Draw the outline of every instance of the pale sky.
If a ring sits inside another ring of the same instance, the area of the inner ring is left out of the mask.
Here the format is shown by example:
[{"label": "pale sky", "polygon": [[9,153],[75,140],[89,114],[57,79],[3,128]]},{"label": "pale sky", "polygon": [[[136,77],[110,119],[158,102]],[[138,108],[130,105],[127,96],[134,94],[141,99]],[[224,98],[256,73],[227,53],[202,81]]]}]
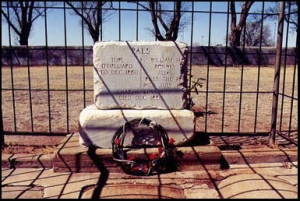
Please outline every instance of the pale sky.
[{"label": "pale sky", "polygon": [[[225,41],[227,29],[227,21],[230,16],[226,13],[228,9],[228,3],[221,1],[217,2],[213,1],[211,5],[210,2],[201,2],[194,2],[193,28],[190,23],[184,30],[184,32],[179,34],[177,41],[181,41],[189,44],[206,45],[214,46],[218,44],[225,46]],[[47,42],[48,46],[83,46],[91,46],[93,43],[90,35],[86,30],[82,31],[80,19],[77,15],[71,15],[70,11],[66,11],[66,20],[64,17],[64,9],[52,9],[47,15]],[[137,16],[137,11],[122,11],[120,17],[118,10],[103,26],[102,41],[113,40],[129,40],[152,41],[156,39],[145,29],[152,26],[149,12],[139,11]],[[29,41],[29,46],[39,45],[43,46],[46,44],[45,25],[45,18],[39,18],[34,24]],[[8,26],[2,17],[1,28],[1,39],[2,45],[10,45]],[[287,43],[289,47],[295,47],[296,35],[290,33],[288,37]],[[136,4],[131,3],[121,2],[120,4],[122,9],[136,9]],[[278,24],[274,21],[266,21],[270,26],[272,37],[276,37],[275,33],[275,29]],[[250,11],[250,13],[262,8],[262,2],[255,2]],[[11,41],[11,45],[19,45],[12,34]],[[193,15],[189,12],[183,15],[191,19]],[[236,9],[239,13],[240,9],[240,4],[236,4]],[[119,8],[119,2],[114,2],[114,7]],[[268,7],[271,2],[266,2],[264,6]],[[286,46],[286,39],[285,37],[283,46]]]}]

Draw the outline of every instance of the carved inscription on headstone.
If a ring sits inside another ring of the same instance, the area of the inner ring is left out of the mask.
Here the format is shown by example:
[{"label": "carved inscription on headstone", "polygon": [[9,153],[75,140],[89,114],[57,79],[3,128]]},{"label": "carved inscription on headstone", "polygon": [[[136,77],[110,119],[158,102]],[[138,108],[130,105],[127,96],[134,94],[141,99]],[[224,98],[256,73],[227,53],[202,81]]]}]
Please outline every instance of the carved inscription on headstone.
[{"label": "carved inscription on headstone", "polygon": [[130,108],[131,109],[182,109],[186,107],[187,101],[186,86],[187,88],[187,71],[186,58],[187,48],[186,43],[169,41],[164,42],[114,41],[109,41],[105,42],[99,42],[95,43],[93,52],[94,74],[94,93],[95,103],[98,109]]}]

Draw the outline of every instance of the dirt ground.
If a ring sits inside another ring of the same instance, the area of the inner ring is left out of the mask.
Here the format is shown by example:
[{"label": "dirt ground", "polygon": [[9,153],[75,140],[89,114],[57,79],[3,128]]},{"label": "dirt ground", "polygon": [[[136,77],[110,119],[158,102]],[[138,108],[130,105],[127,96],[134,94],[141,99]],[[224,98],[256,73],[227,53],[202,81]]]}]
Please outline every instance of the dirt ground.
[{"label": "dirt ground", "polygon": [[[2,88],[12,88],[11,76],[14,76],[14,89],[24,89],[14,91],[2,90],[2,102],[3,124],[5,131],[17,131],[31,134],[32,127],[36,133],[49,132],[51,125],[51,132],[56,133],[65,132],[72,133],[78,131],[78,117],[84,107],[93,103],[93,72],[91,67],[87,67],[83,77],[81,67],[68,67],[68,76],[64,75],[63,67],[49,67],[49,79],[47,79],[47,72],[45,67],[32,67],[28,75],[28,68],[14,68],[12,73],[10,68],[2,68]],[[190,96],[195,104],[192,109],[195,114],[196,131],[206,133],[261,133],[270,132],[273,97],[272,93],[274,81],[274,67],[264,67],[260,68],[254,67],[220,67],[192,66],[192,83],[196,83],[200,78],[202,87],[197,87],[197,94],[195,90]],[[5,135],[5,145],[1,153],[36,152],[51,152],[65,136],[39,136],[21,135],[15,136]],[[291,102],[291,99],[280,96],[278,107],[278,130],[298,130],[298,101]],[[292,66],[281,69],[280,86],[280,92],[290,96],[298,96],[298,84],[297,69]],[[30,73],[30,81],[31,91],[25,90],[28,86],[28,77]],[[266,139],[253,139],[259,143],[265,143]],[[213,141],[222,142],[221,138],[217,135]],[[68,94],[65,90],[68,85]],[[85,93],[81,92],[84,87]]]},{"label": "dirt ground", "polygon": [[[39,136],[17,135],[6,135],[5,138],[5,143],[3,147],[2,145],[1,152],[3,154],[16,154],[20,153],[31,154],[51,154],[55,151],[57,146],[62,142],[65,137],[66,136]],[[41,142],[43,142],[42,146]]]}]

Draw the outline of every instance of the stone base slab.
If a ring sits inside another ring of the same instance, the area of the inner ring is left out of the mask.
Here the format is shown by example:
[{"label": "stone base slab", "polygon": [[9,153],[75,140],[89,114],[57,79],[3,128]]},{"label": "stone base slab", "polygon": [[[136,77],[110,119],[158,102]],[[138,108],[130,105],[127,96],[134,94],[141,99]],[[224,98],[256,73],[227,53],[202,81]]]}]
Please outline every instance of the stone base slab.
[{"label": "stone base slab", "polygon": [[112,148],[112,144],[111,142],[112,138],[118,129],[124,125],[125,123],[135,119],[139,119],[146,118],[159,124],[164,128],[169,138],[173,138],[175,141],[174,145],[179,145],[190,140],[194,133],[194,113],[189,110],[139,110],[125,109],[103,110],[99,110],[94,104],[87,107],[80,113],[79,120],[79,131],[80,137],[79,142],[81,146],[85,146],[87,147],[94,146],[102,148]]},{"label": "stone base slab", "polygon": [[[123,173],[123,170],[118,166],[116,161],[113,160],[112,153],[112,149],[94,148],[81,147],[78,145],[79,133],[75,133],[67,136],[57,149],[57,150],[53,159],[53,172],[99,172],[107,170],[111,173]],[[185,146],[175,148],[183,155],[178,159],[181,166],[180,171],[198,171],[208,169],[213,169],[217,170],[220,169],[221,153],[220,149],[216,146],[210,144],[205,146]],[[137,158],[141,158],[144,156],[148,156],[153,153],[158,154],[158,148],[148,148],[144,149],[142,148],[140,149],[136,149],[129,152],[130,156]]]}]

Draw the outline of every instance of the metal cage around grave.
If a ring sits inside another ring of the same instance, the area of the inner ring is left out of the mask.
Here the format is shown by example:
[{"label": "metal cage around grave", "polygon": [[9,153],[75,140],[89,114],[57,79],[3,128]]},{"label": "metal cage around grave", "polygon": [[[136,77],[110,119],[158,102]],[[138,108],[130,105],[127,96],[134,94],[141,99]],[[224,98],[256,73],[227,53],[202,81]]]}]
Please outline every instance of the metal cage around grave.
[{"label": "metal cage around grave", "polygon": [[[195,132],[213,137],[234,136],[236,140],[249,136],[253,137],[267,136],[272,145],[279,139],[287,139],[293,144],[298,144],[298,28],[298,5],[291,2],[275,3],[264,1],[253,3],[240,34],[240,44],[232,44],[233,31],[231,28],[234,17],[243,15],[244,10],[237,3],[234,13],[230,2],[185,2],[181,10],[181,24],[176,40],[185,42],[188,46],[189,85],[189,109],[193,110],[195,115]],[[1,28],[2,32],[1,98],[1,112],[2,144],[6,135],[30,135],[61,136],[78,131],[78,117],[82,109],[93,103],[93,39],[78,14],[84,13],[84,2],[78,2],[74,9],[64,1],[56,3],[46,1],[36,5],[35,9],[40,10],[42,15],[33,23],[28,44],[20,45],[19,37],[14,30],[16,23],[12,20],[12,24],[5,22],[5,15],[11,20],[14,16],[14,8],[21,9],[18,4],[1,3],[2,15]],[[99,41],[113,40],[120,41],[134,40],[138,41],[147,40],[157,41],[158,37],[153,36],[151,16],[146,4],[115,1],[110,4],[103,5],[98,13],[102,20],[99,26]],[[175,1],[164,4],[161,11],[157,6],[154,13],[162,12],[170,17],[175,8]],[[272,14],[269,8],[276,8]]]}]

